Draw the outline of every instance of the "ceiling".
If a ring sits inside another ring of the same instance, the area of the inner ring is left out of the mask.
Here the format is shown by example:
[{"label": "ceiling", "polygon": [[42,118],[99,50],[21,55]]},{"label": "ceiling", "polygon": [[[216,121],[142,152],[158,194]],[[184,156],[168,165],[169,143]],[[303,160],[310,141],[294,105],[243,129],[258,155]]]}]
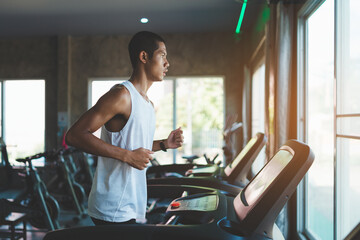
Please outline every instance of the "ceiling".
[{"label": "ceiling", "polygon": [[[159,33],[181,33],[204,32],[235,31],[242,5],[242,0],[100,0],[0,0],[0,36],[27,36],[62,35],[96,35],[119,34],[132,34],[141,30],[147,30]],[[249,28],[255,20],[257,10],[260,4],[265,4],[265,0],[248,0],[242,30]],[[139,22],[141,17],[146,17],[150,20],[146,25]]]}]

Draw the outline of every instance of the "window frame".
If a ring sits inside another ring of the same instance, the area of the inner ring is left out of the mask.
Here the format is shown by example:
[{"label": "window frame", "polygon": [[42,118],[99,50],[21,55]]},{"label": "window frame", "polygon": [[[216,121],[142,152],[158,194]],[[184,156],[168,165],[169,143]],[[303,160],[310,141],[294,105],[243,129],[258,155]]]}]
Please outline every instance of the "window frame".
[{"label": "window frame", "polygon": [[[342,101],[340,89],[343,78],[344,64],[343,59],[345,38],[349,27],[343,17],[348,15],[349,6],[346,6],[349,2],[334,0],[334,61],[333,94],[334,98],[333,103],[334,107],[333,111],[334,117],[333,154],[334,170],[333,200],[334,204],[333,223],[333,235],[334,239],[342,239],[345,235],[344,231],[346,230],[342,220],[345,214],[342,208],[344,207],[344,198],[342,190],[344,168],[347,163],[343,161],[338,154],[342,150],[337,141],[344,139],[360,140],[360,136],[356,134],[350,135],[346,135],[339,133],[338,120],[344,118],[353,118],[360,117],[360,112],[339,113],[340,105],[346,103],[346,99]],[[317,1],[307,1],[298,13],[298,50],[297,48],[298,56],[297,62],[298,72],[298,127],[297,125],[299,139],[306,142],[308,137],[306,135],[307,123],[306,119],[307,99],[306,91],[307,87],[307,30],[307,20],[326,0],[319,0]],[[298,237],[302,239],[316,239],[307,228],[306,230],[307,220],[305,215],[307,211],[307,176],[298,187],[297,206],[297,225]]]},{"label": "window frame", "polygon": [[[44,148],[42,151],[45,151],[47,148],[46,134],[47,130],[47,124],[48,126],[47,119],[47,81],[45,77],[38,77],[36,78],[32,77],[26,78],[28,77],[25,77],[21,78],[0,78],[1,91],[0,94],[1,94],[0,99],[0,108],[1,108],[0,112],[1,128],[0,133],[0,137],[4,140],[5,144],[7,144],[5,127],[5,113],[6,109],[5,107],[6,101],[5,96],[6,98],[6,88],[4,83],[6,82],[17,81],[43,81],[44,83],[44,130],[43,134]],[[39,167],[40,167],[44,166],[44,162],[42,161],[38,161],[32,165]],[[16,166],[21,166],[22,164],[15,163]]]},{"label": "window frame", "polygon": [[[308,107],[307,87],[308,75],[307,67],[308,61],[308,46],[307,42],[308,36],[308,30],[307,21],[312,14],[318,10],[318,8],[327,0],[315,0],[317,1],[308,0],[301,8],[298,12],[297,19],[297,80],[298,78],[297,87],[297,100],[298,104],[297,109],[297,131],[298,139],[304,142],[308,140],[306,132],[308,127],[306,111]],[[297,188],[297,234],[300,239],[305,239],[316,240],[315,236],[306,228],[307,224],[307,220],[306,215],[308,207],[307,198],[308,192],[307,190],[308,178],[307,173]],[[334,231],[336,231],[336,227],[334,227]],[[334,206],[337,204],[334,201]],[[336,63],[334,63],[335,67]],[[334,179],[336,179],[335,175]]]},{"label": "window frame", "polygon": [[334,113],[334,126],[335,130],[334,143],[334,147],[336,150],[335,159],[334,182],[334,202],[335,206],[334,213],[334,233],[335,239],[341,239],[345,237],[344,230],[345,232],[345,224],[343,220],[345,214],[343,210],[345,195],[342,187],[344,180],[342,175],[345,172],[347,162],[342,159],[338,154],[342,150],[338,143],[340,139],[360,140],[360,136],[356,133],[351,135],[339,133],[340,127],[338,127],[338,120],[345,118],[349,119],[353,118],[360,117],[360,112],[351,112],[339,113],[341,108],[341,104],[343,104],[341,97],[342,93],[339,91],[341,87],[342,80],[343,82],[346,63],[344,63],[344,48],[349,47],[349,44],[345,46],[344,42],[350,37],[350,32],[349,25],[346,25],[346,21],[343,16],[349,16],[350,14],[349,10],[350,6],[345,4],[350,4],[350,0],[344,1],[334,0],[335,8],[334,16],[335,36],[334,42],[335,42],[334,56],[335,70],[334,97],[335,95],[334,104],[335,108]]}]

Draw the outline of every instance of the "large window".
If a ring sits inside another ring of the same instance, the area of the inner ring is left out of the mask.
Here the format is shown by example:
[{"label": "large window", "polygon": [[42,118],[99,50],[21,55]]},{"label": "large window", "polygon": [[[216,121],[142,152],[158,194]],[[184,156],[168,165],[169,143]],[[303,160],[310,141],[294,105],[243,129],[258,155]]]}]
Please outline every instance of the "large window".
[{"label": "large window", "polygon": [[360,7],[360,2],[356,0],[328,0],[318,3],[314,1],[308,1],[300,12],[299,19],[299,136],[309,144],[314,151],[316,158],[303,185],[300,187],[299,204],[304,211],[299,211],[299,230],[312,239],[342,239],[360,222],[360,208],[357,204],[360,200],[360,160],[360,97],[357,92],[360,87],[360,48],[358,44],[360,37],[359,20],[356,16],[357,11]]},{"label": "large window", "polygon": [[45,135],[45,80],[1,80],[2,98],[2,136],[6,144],[10,163],[14,165],[19,165],[19,163],[15,161],[16,159],[32,155],[44,151]]},{"label": "large window", "polygon": [[360,140],[360,97],[359,93],[360,85],[360,48],[359,44],[360,40],[360,20],[358,16],[360,7],[360,1],[356,0],[336,0],[336,28],[337,32],[336,39],[337,44],[336,47],[337,62],[336,69],[336,88],[337,92],[336,97],[336,150],[336,201],[337,205],[336,212],[336,221],[338,228],[336,232],[337,238],[343,239],[360,221]]},{"label": "large window", "polygon": [[[185,78],[167,79],[161,82],[154,83],[149,90],[148,95],[154,105],[156,113],[156,124],[155,139],[160,139],[167,138],[169,133],[174,129],[181,126],[184,133],[184,144],[182,148],[165,152],[160,151],[155,154],[156,159],[162,164],[166,164],[186,161],[181,157],[184,155],[196,154],[201,156],[205,153],[211,158],[218,154],[220,155],[218,159],[222,161],[222,135],[224,116],[224,93],[223,78],[219,77],[197,77],[193,78]],[[90,82],[90,106],[96,103],[99,97],[111,88],[111,86],[125,80],[110,80],[92,79]],[[202,156],[199,161],[205,164],[205,161]],[[100,133],[96,133],[98,137]]]}]

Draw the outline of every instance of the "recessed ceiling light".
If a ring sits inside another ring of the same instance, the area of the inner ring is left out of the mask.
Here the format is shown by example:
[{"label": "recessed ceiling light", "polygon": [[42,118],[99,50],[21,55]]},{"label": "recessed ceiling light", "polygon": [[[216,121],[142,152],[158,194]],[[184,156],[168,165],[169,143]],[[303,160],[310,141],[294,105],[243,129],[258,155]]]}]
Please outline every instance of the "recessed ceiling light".
[{"label": "recessed ceiling light", "polygon": [[148,21],[148,18],[141,18],[140,21],[142,23],[148,23],[149,19]]}]

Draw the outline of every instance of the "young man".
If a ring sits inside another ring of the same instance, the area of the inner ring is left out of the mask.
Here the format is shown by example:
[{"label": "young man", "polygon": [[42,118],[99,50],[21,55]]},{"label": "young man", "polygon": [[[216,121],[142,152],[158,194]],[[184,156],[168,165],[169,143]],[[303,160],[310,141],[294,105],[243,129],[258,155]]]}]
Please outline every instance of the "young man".
[{"label": "young man", "polygon": [[[146,95],[153,82],[162,81],[168,70],[169,65],[165,43],[161,37],[153,33],[143,31],[134,35],[128,46],[133,72],[129,80],[120,85],[116,85],[100,98],[96,105],[83,114],[79,119],[69,130],[66,135],[66,143],[84,151],[98,156],[98,163],[91,191],[89,196],[88,213],[96,225],[119,223],[135,223],[135,219],[145,219],[147,198],[146,177],[145,169],[155,151],[179,148],[183,142],[183,137],[181,127],[170,133],[167,139],[154,141],[155,121],[155,114],[153,105]],[[101,140],[91,134],[101,127]]]}]

